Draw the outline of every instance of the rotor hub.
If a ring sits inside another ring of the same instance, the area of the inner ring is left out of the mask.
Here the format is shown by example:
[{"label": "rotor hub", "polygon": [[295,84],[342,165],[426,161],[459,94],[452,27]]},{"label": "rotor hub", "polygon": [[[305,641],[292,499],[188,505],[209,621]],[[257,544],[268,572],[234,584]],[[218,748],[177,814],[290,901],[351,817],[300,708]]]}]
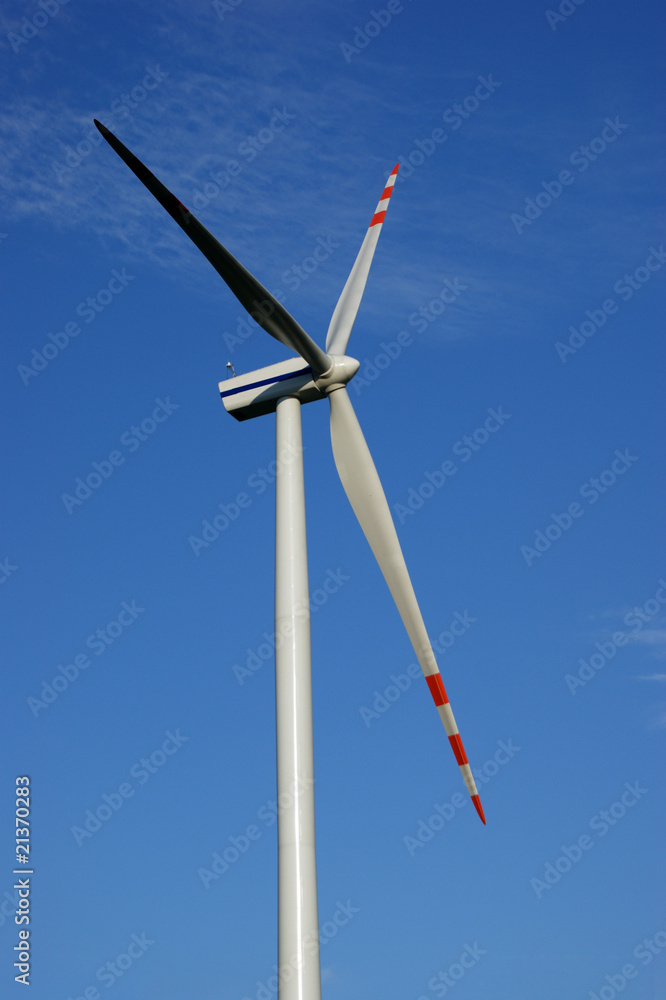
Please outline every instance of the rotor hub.
[{"label": "rotor hub", "polygon": [[315,384],[319,390],[327,394],[334,389],[346,385],[357,372],[360,366],[360,362],[352,357],[347,356],[331,355],[332,364],[330,368],[320,376],[314,379]]}]

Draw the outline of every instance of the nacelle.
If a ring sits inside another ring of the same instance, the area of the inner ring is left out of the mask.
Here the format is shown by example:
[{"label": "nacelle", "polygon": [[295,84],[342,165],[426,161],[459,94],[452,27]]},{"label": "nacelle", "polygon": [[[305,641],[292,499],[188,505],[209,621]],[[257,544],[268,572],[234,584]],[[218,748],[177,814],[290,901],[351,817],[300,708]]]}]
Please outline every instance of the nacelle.
[{"label": "nacelle", "polygon": [[278,363],[219,382],[220,394],[226,410],[239,420],[245,420],[275,411],[279,399],[286,396],[296,396],[302,404],[325,398],[328,391],[335,386],[346,384],[359,369],[359,361],[346,356],[333,356],[330,369],[321,376],[315,377],[311,367],[299,357]]}]

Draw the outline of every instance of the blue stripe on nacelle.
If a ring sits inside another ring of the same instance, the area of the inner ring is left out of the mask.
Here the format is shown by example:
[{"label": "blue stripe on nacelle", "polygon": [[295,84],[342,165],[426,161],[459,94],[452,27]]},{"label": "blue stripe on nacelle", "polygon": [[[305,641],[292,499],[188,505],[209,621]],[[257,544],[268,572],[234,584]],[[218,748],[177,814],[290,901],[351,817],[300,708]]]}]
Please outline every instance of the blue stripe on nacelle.
[{"label": "blue stripe on nacelle", "polygon": [[257,388],[304,375],[312,374],[312,368],[309,366],[281,375],[272,377],[255,382],[246,384],[224,391],[219,392],[222,398]]}]

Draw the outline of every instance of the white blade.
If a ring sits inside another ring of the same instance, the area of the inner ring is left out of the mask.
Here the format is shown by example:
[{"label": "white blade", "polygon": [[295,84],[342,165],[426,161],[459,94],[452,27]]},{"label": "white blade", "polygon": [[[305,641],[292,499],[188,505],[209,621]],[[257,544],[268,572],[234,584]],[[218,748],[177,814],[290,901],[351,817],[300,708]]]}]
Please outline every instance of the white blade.
[{"label": "white blade", "polygon": [[329,392],[332,443],[335,463],[347,496],[387,583],[403,621],[443,723],[464,780],[479,815],[485,824],[485,819],[475,783],[417,602],[384,492],[366,442],[345,387],[339,387]]},{"label": "white blade", "polygon": [[399,165],[396,165],[388,179],[355,262],[334,311],[327,334],[326,343],[326,353],[330,355],[344,355],[358,310],[365,286],[375,250],[397,174]]}]

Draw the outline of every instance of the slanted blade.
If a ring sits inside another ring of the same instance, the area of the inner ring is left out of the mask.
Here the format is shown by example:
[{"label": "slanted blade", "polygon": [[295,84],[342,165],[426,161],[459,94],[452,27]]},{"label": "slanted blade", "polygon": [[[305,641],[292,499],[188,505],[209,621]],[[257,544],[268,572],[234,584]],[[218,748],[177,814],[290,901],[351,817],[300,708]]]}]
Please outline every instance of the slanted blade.
[{"label": "slanted blade", "polygon": [[331,436],[335,463],[347,496],[384,576],[403,621],[439,713],[464,780],[478,814],[485,825],[485,818],[476,786],[416,599],[383,489],[366,442],[345,387],[338,387],[329,393],[331,413]]},{"label": "slanted blade", "polygon": [[104,125],[95,119],[95,125],[108,143],[167,211],[205,256],[251,316],[265,331],[297,353],[310,364],[316,374],[322,374],[330,368],[331,362],[327,356],[284,308],[258,280],[238,262],[196,218]]},{"label": "slanted blade", "polygon": [[333,355],[344,355],[358,310],[383,222],[396,179],[399,165],[396,165],[388,179],[355,262],[334,311],[327,334],[326,343],[326,351]]}]

